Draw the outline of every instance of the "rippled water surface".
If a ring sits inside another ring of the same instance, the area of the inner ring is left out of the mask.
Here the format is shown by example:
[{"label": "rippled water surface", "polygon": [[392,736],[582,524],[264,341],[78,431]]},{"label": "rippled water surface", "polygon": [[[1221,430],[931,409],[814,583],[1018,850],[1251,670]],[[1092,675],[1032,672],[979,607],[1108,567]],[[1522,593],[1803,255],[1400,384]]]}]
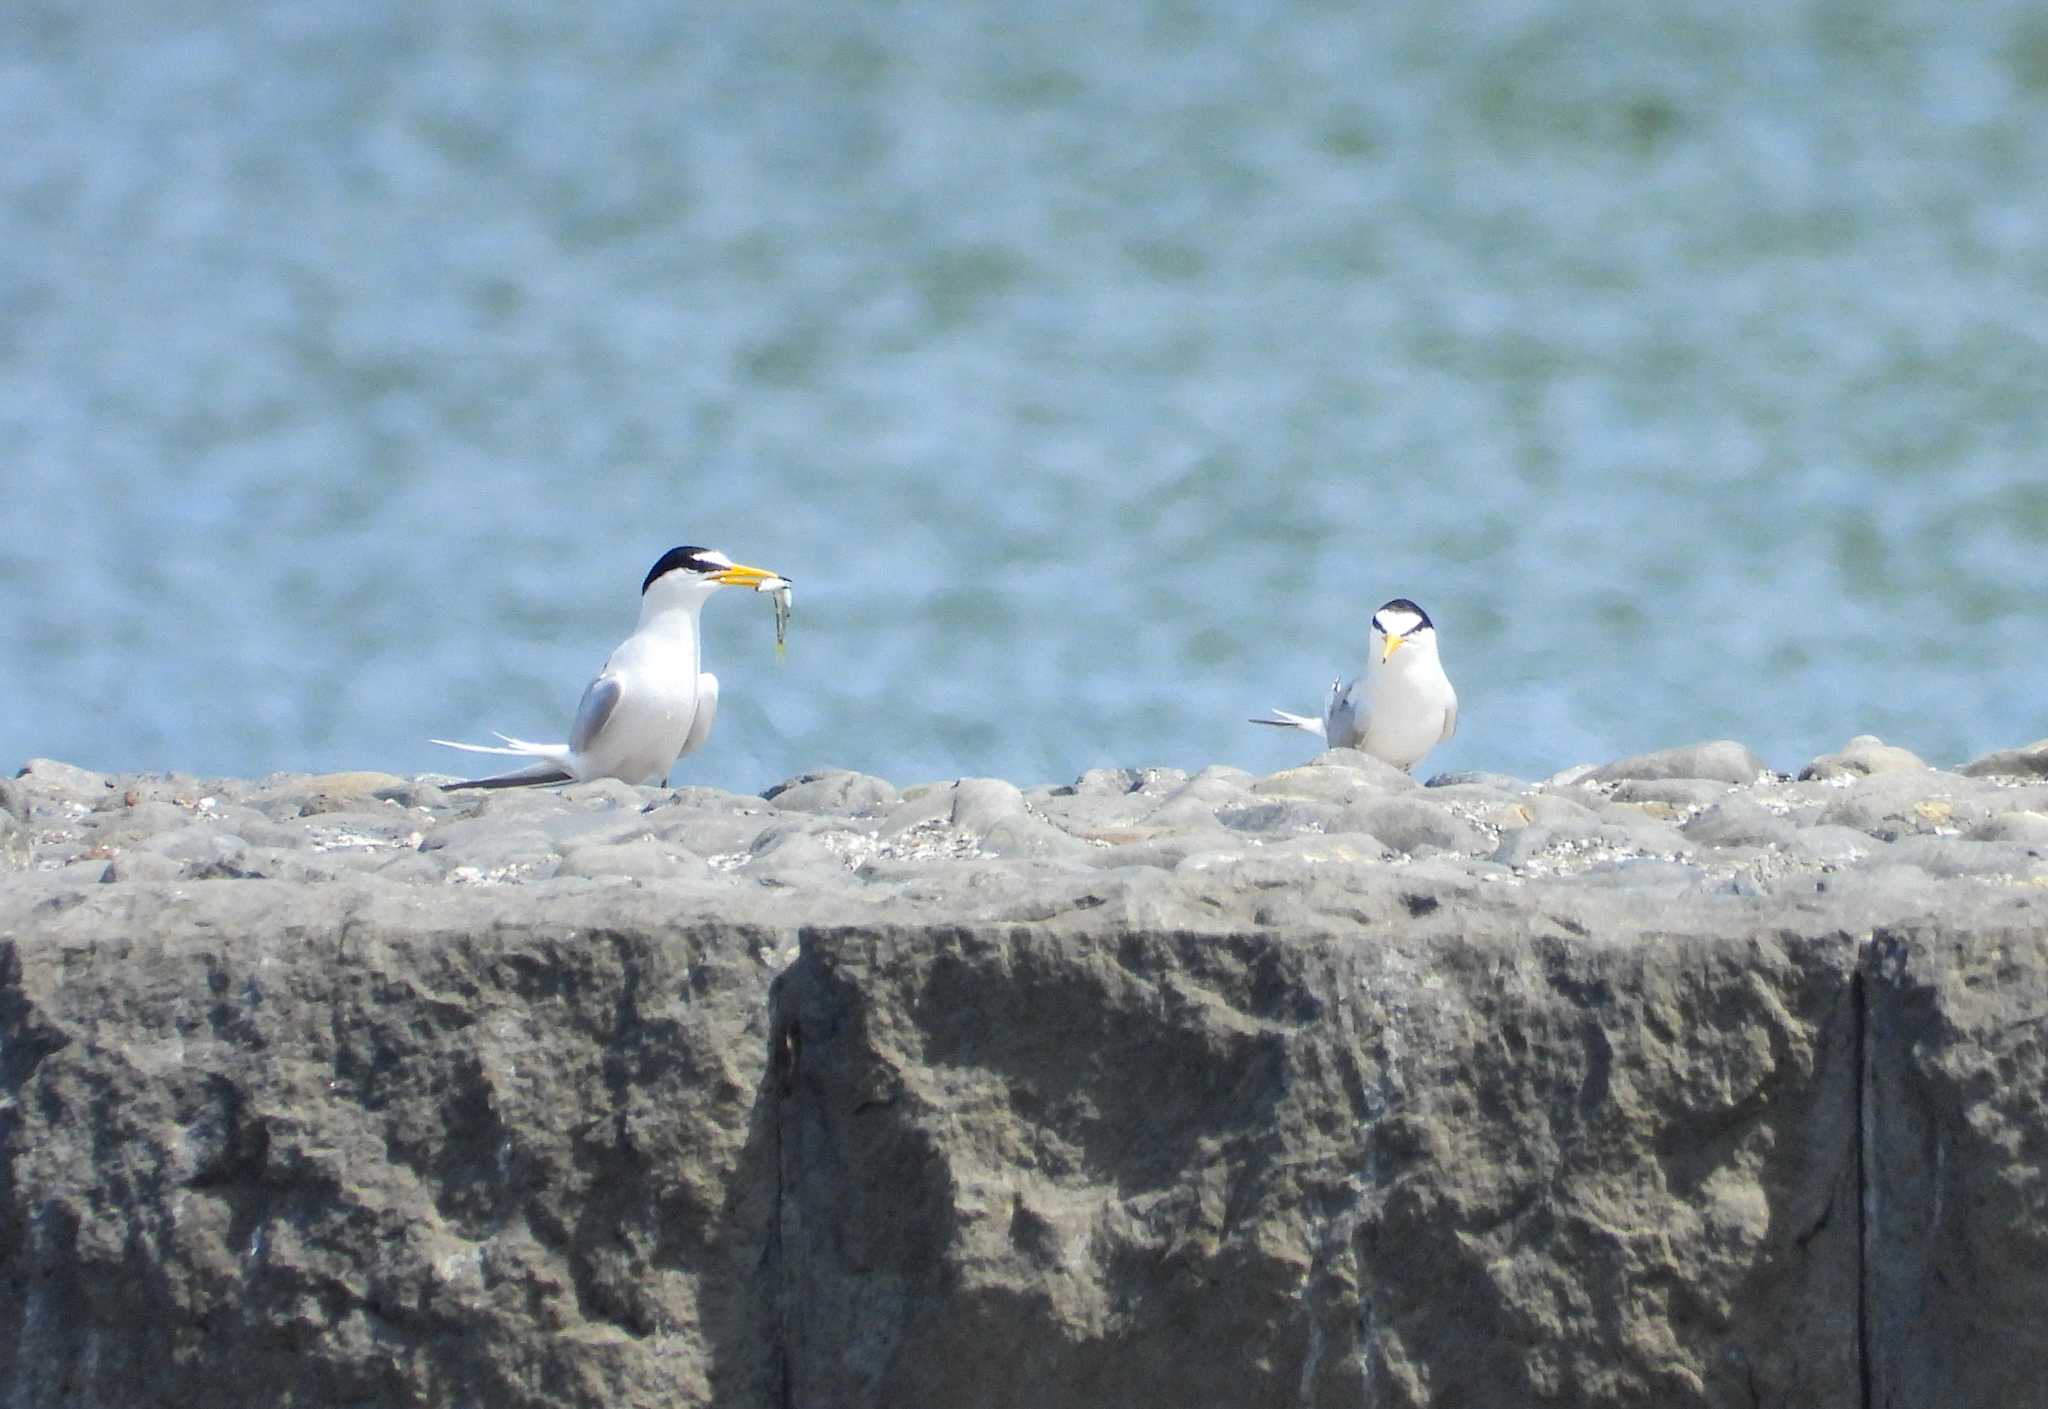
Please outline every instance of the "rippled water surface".
[{"label": "rippled water surface", "polygon": [[969,773],[1045,782],[1103,764],[1283,766],[1310,742],[1242,722],[1267,706],[1314,707],[1331,675],[1355,669],[1370,609],[1405,594],[1431,609],[1463,701],[1463,732],[1425,765],[1544,775],[1571,762],[1730,734],[1786,767],[1867,730],[1946,762],[2048,733],[2048,12],[2023,3],[1308,5],[474,3],[15,0],[0,10],[0,591],[0,754],[203,772],[465,766],[426,737],[560,736],[582,684],[631,623],[642,573],[671,544],[709,543],[798,580],[789,659],[775,662],[767,600],[727,593],[707,610],[707,661],[725,683],[718,736],[677,778],[748,789],[824,764],[912,780]]}]

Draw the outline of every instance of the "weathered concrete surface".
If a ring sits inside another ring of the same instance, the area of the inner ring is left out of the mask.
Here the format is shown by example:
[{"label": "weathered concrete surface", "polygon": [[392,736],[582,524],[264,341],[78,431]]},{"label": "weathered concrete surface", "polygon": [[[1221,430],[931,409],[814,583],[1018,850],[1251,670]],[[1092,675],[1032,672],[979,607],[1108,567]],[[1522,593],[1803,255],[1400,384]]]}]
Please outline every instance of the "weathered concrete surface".
[{"label": "weathered concrete surface", "polygon": [[1853,945],[1841,936],[1748,938],[1729,927],[1623,936],[1592,906],[1520,921],[1468,910],[1377,914],[1354,936],[1307,941],[1179,935],[1067,938],[1017,931],[814,936],[781,986],[783,1231],[794,1403],[847,1405],[1276,1404],[1858,1404]]},{"label": "weathered concrete surface", "polygon": [[760,798],[602,786],[480,801],[376,774],[209,784],[38,766],[0,798],[0,1407],[173,1406],[1367,1405],[1830,1406],[2030,1403],[2048,1285],[2043,1028],[2048,1026],[2048,783],[1907,769],[1807,782],[1632,775],[1601,784],[1461,778],[1428,788],[1335,754],[1272,776],[1128,770],[1026,793],[990,779],[908,789],[832,773]]},{"label": "weathered concrete surface", "polygon": [[2048,928],[2036,917],[2024,925],[1988,926],[1960,934],[1938,923],[1904,926],[1879,934],[1872,947],[1868,1027],[1867,1208],[1872,1230],[1869,1266],[1869,1339],[1874,1409],[1930,1405],[1967,1409],[2041,1403],[2048,1354],[2048,1052]]},{"label": "weathered concrete surface", "polygon": [[784,956],[745,928],[694,924],[651,903],[610,908],[607,929],[572,913],[528,917],[501,897],[472,894],[433,912],[375,893],[297,907],[288,887],[215,881],[167,894],[106,887],[0,926],[0,1234],[0,1401],[15,1406],[448,1404],[520,1406],[774,1403],[773,1284],[760,1265],[775,1198],[773,1121],[761,1103],[768,983]]}]

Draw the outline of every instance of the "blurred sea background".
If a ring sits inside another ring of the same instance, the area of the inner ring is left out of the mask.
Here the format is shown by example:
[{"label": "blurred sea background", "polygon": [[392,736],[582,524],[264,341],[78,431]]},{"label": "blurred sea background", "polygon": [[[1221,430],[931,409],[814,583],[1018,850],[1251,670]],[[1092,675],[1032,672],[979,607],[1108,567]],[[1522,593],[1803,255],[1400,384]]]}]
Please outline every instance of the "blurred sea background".
[{"label": "blurred sea background", "polygon": [[789,657],[775,660],[768,598],[726,592],[706,610],[706,660],[725,688],[717,734],[675,779],[750,791],[827,764],[910,782],[981,773],[1032,785],[1104,765],[1284,767],[1314,743],[1243,722],[1272,705],[1308,710],[1358,665],[1371,609],[1400,594],[1430,609],[1463,704],[1462,732],[1423,765],[1544,776],[1573,763],[1729,735],[1787,769],[1866,730],[1945,763],[2048,735],[2048,10],[2024,0],[1512,0],[1484,5],[859,3],[496,0],[10,0],[0,12],[0,765],[41,754],[100,769],[471,771],[426,738],[562,737],[581,687],[633,622],[642,574],[672,544],[711,544],[797,582]]}]

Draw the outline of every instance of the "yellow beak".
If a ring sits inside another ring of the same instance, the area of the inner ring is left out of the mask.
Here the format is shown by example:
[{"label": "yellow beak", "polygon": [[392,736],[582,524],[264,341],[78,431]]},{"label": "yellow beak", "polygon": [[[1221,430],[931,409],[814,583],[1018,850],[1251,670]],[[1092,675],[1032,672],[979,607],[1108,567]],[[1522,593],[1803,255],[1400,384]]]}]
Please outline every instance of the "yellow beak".
[{"label": "yellow beak", "polygon": [[757,567],[739,564],[712,575],[711,580],[722,585],[751,587],[757,590],[771,590],[785,581],[779,574]]},{"label": "yellow beak", "polygon": [[1404,642],[1405,638],[1398,634],[1387,634],[1381,662],[1385,663]]}]

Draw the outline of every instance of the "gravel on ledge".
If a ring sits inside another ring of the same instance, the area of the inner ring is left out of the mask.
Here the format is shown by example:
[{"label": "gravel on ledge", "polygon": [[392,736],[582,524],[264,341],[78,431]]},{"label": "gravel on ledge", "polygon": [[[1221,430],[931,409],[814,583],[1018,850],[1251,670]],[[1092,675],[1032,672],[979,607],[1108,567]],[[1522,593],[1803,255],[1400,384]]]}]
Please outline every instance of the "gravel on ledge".
[{"label": "gravel on ledge", "polygon": [[803,774],[752,796],[699,787],[637,788],[614,781],[490,793],[444,792],[441,774],[409,778],[366,772],[213,780],[173,774],[102,774],[39,758],[0,786],[0,882],[40,891],[104,884],[283,880],[550,892],[653,886],[700,912],[741,896],[767,896],[778,919],[871,912],[1027,920],[1119,900],[1129,907],[1236,897],[1220,920],[1289,923],[1275,892],[1304,892],[1310,913],[1342,913],[1344,893],[1399,882],[1419,895],[1493,888],[1602,890],[1643,900],[1884,893],[1928,903],[1952,886],[2034,899],[2048,883],[2048,778],[2034,767],[2048,745],[2003,751],[1947,772],[1864,735],[1792,775],[1769,772],[1744,746],[1724,740],[1563,772],[1539,783],[1482,773],[1441,774],[1424,784],[1356,751],[1332,750],[1301,766],[1259,777],[1236,768],[1092,770],[1069,784],[1029,787],[979,777],[901,787],[845,770]]}]

